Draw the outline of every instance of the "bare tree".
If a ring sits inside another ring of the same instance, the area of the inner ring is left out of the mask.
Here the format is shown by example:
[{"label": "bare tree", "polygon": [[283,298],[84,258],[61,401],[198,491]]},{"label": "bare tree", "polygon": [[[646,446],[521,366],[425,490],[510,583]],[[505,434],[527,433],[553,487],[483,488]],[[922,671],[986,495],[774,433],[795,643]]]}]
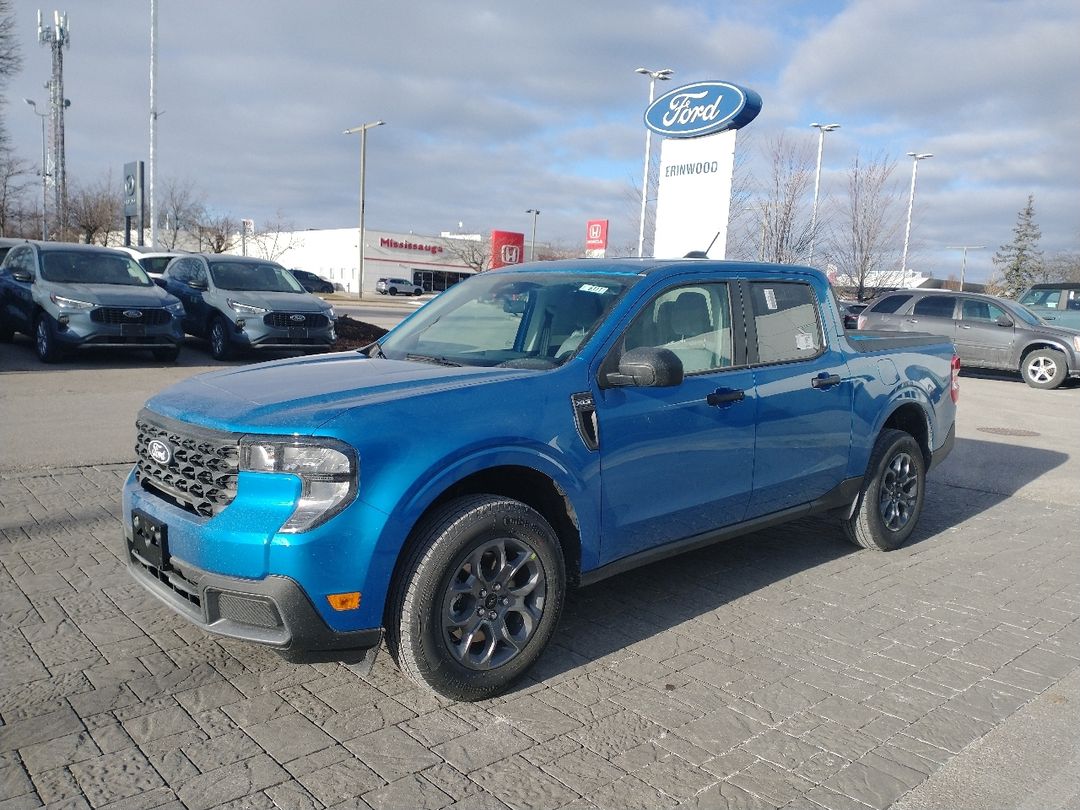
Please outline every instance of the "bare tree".
[{"label": "bare tree", "polygon": [[826,241],[826,257],[837,269],[836,284],[853,289],[858,300],[864,300],[868,291],[897,286],[900,282],[899,274],[889,275],[895,267],[895,244],[900,225],[899,191],[892,177],[896,164],[881,153],[865,161],[856,152],[847,180],[847,198],[841,202],[834,227],[829,229],[829,237]]},{"label": "bare tree", "polygon": [[[6,97],[5,92],[8,80],[20,70],[22,59],[18,42],[14,36],[15,17],[11,10],[10,0],[0,0],[0,109],[6,104]],[[0,115],[0,149],[6,150],[8,142],[4,116]]]},{"label": "bare tree", "polygon": [[802,262],[808,252],[811,234],[807,200],[814,176],[814,158],[811,139],[795,141],[781,134],[765,146],[770,168],[770,177],[767,184],[755,198],[763,219],[762,252],[764,261],[782,263]]},{"label": "bare tree", "polygon": [[70,227],[90,244],[99,243],[107,246],[112,235],[120,231],[123,219],[123,196],[120,187],[115,187],[110,173],[105,179],[86,185],[71,184],[66,211]]},{"label": "bare tree", "polygon": [[25,232],[24,224],[29,217],[26,205],[28,196],[26,192],[32,182],[29,178],[31,174],[29,163],[16,157],[12,151],[0,146],[0,236],[33,236],[40,235],[40,219],[37,220],[38,228],[30,233]]},{"label": "bare tree", "polygon": [[158,231],[160,247],[170,251],[175,250],[188,240],[194,240],[198,223],[205,218],[205,209],[202,195],[198,193],[192,180],[173,179],[165,182],[159,213],[161,220]]},{"label": "bare tree", "polygon": [[296,233],[294,224],[285,220],[282,214],[279,210],[273,219],[265,223],[264,228],[247,237],[247,247],[250,254],[275,262],[291,249],[302,245],[303,239]]},{"label": "bare tree", "polygon": [[479,273],[490,268],[491,256],[491,245],[489,240],[447,237],[442,239],[441,243],[450,254],[475,272]]},{"label": "bare tree", "polygon": [[199,251],[209,253],[224,253],[235,247],[239,240],[239,223],[227,214],[215,216],[205,212],[194,227],[194,233]]}]

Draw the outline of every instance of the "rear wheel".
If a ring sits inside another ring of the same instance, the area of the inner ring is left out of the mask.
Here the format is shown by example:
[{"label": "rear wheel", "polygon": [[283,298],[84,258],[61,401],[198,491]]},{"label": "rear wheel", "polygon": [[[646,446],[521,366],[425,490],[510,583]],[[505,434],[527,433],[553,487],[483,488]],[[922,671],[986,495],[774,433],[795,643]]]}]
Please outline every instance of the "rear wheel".
[{"label": "rear wheel", "polygon": [[60,361],[64,355],[55,334],[55,329],[52,318],[45,313],[40,313],[36,319],[34,332],[36,352],[40,360],[45,363],[55,363]]},{"label": "rear wheel", "polygon": [[475,700],[495,695],[523,674],[542,653],[558,622],[565,591],[565,567],[560,543],[545,518],[525,504],[503,497],[481,495],[458,498],[436,512],[417,529],[416,545],[396,581],[388,623],[388,647],[405,673],[434,692],[458,700]]},{"label": "rear wheel", "polygon": [[398,295],[397,294],[397,289],[393,287],[392,286],[389,290],[389,295],[394,296]]},{"label": "rear wheel", "polygon": [[867,474],[854,514],[843,522],[848,540],[864,548],[882,550],[893,550],[903,545],[914,531],[923,507],[925,492],[925,463],[921,448],[910,434],[895,429],[885,429],[876,442],[868,465]]},{"label": "rear wheel", "polygon": [[1063,383],[1068,373],[1067,357],[1062,352],[1051,349],[1038,349],[1027,354],[1022,362],[1021,371],[1025,381],[1029,386],[1040,389],[1055,389]]},{"label": "rear wheel", "polygon": [[208,335],[212,357],[217,360],[229,360],[235,353],[229,336],[229,326],[223,317],[219,316],[213,320]]}]

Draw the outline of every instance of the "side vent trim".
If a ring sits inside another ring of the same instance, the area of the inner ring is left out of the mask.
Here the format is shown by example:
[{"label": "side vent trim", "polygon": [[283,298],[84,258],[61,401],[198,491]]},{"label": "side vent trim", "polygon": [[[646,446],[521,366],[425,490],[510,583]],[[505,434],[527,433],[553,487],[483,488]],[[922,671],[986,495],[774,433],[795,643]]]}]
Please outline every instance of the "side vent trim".
[{"label": "side vent trim", "polygon": [[598,423],[594,398],[591,392],[572,393],[571,402],[574,414],[575,424],[580,437],[587,448],[593,452],[598,451],[599,443]]}]

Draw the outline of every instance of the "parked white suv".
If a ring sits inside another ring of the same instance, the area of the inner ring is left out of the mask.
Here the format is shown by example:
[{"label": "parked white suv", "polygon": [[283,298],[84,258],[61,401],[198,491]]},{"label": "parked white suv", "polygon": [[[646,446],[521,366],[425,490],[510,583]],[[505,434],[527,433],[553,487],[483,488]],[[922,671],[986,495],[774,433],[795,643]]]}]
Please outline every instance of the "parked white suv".
[{"label": "parked white suv", "polygon": [[399,295],[410,295],[419,296],[423,294],[423,288],[419,285],[409,280],[398,278],[379,278],[376,284],[376,292],[380,294]]}]

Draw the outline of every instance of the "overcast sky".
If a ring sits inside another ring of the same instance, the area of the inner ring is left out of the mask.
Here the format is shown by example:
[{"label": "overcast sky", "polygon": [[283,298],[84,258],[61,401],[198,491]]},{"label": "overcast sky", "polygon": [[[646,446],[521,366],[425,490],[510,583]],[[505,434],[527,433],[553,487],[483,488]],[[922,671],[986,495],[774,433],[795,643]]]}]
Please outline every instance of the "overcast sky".
[{"label": "overcast sky", "polygon": [[[823,201],[841,194],[855,150],[895,158],[906,205],[911,150],[936,154],[919,166],[910,266],[942,277],[959,271],[960,254],[945,245],[988,245],[968,255],[968,279],[985,278],[994,249],[1009,239],[1019,211],[1033,192],[1045,252],[1080,251],[1080,5],[1073,0],[866,0],[853,2],[558,0],[535,3],[367,2],[297,2],[293,0],[159,0],[157,181],[190,179],[214,211],[263,223],[281,218],[299,228],[354,227],[358,205],[358,137],[341,134],[347,128],[382,118],[388,125],[368,132],[367,227],[429,235],[448,230],[532,229],[528,208],[540,209],[536,238],[570,247],[581,246],[587,218],[610,218],[613,244],[636,245],[637,214],[632,195],[640,183],[648,84],[633,68],[672,68],[677,76],[659,89],[714,78],[752,87],[763,98],[763,113],[738,136],[751,166],[764,142],[781,132],[817,142],[811,121],[842,123],[826,140],[822,179]],[[15,150],[36,164],[40,154],[40,124],[21,98],[45,103],[50,51],[36,42],[36,10],[68,12],[72,46],[64,53],[69,182],[97,182],[110,172],[119,185],[124,162],[149,157],[149,1],[69,0],[60,6],[13,0],[24,69],[10,82],[4,114]]]}]

